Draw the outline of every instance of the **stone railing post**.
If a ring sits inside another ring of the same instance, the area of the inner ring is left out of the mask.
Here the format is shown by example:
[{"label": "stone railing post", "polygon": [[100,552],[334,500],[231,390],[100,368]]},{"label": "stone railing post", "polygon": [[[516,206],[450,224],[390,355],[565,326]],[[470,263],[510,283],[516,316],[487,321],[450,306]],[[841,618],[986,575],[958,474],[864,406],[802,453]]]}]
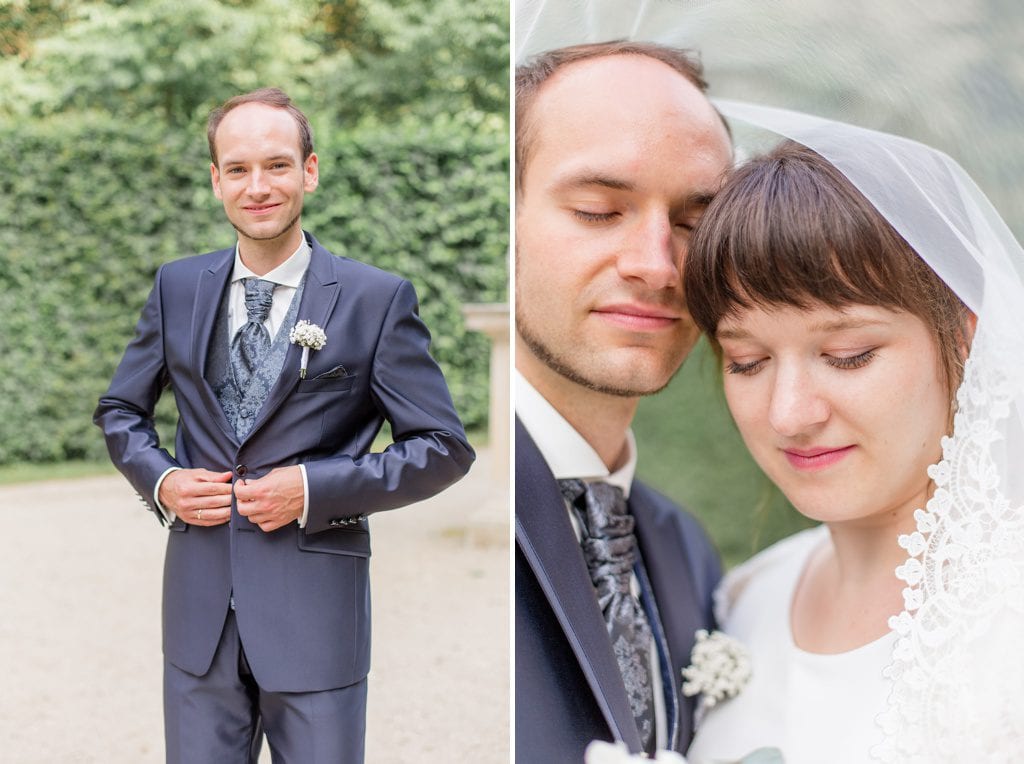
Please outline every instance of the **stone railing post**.
[{"label": "stone railing post", "polygon": [[[491,341],[489,380],[489,412],[488,437],[492,486],[474,522],[476,529],[471,535],[490,537],[494,535],[506,540],[509,520],[510,432],[510,367],[509,304],[467,304],[462,307],[468,329],[485,334]],[[489,532],[484,528],[493,526]]]}]

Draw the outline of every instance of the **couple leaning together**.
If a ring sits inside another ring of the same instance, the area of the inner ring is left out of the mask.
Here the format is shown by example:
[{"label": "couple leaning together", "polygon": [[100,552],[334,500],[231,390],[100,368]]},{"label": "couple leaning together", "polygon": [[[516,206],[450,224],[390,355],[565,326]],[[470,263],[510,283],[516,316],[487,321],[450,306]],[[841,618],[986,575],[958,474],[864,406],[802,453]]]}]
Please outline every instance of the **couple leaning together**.
[{"label": "couple leaning together", "polygon": [[[706,99],[700,67],[686,52],[655,45],[622,42],[571,47],[541,54],[518,69],[516,79],[516,755],[519,762],[580,762],[592,741],[615,741],[634,754],[676,750],[692,762],[1013,761],[1024,752],[1024,714],[1015,708],[1024,668],[1017,642],[1024,633],[1024,335],[1016,318],[1024,302],[1022,250],[981,192],[946,155],[905,139],[791,112]],[[633,477],[638,455],[629,427],[640,397],[661,390],[685,359],[702,330],[719,357],[726,400],[747,448],[798,511],[821,524],[770,547],[722,578],[717,553],[692,517]],[[772,151],[735,166],[729,124],[741,122],[783,137]]]}]

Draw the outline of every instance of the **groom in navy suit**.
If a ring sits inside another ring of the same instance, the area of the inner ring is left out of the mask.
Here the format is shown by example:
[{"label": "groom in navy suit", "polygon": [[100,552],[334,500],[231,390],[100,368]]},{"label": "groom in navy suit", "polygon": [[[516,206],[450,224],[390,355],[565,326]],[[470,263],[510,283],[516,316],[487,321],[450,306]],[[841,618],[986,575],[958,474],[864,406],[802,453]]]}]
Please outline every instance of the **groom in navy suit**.
[{"label": "groom in navy suit", "polygon": [[680,670],[687,665],[697,629],[712,627],[711,593],[720,576],[719,559],[697,522],[669,500],[633,478],[638,454],[629,427],[640,398],[665,387],[698,338],[681,290],[681,267],[689,235],[731,163],[731,144],[725,125],[706,98],[700,68],[685,52],[641,43],[607,43],[550,51],[517,70],[516,99],[516,573],[515,577],[516,757],[523,764],[577,764],[591,739],[621,740],[634,752],[686,748],[692,735],[693,700],[680,695]]},{"label": "groom in navy suit", "polygon": [[[474,458],[441,373],[429,353],[429,333],[417,314],[417,299],[409,281],[329,253],[299,225],[304,195],[318,187],[318,162],[308,121],[281,90],[263,89],[231,99],[211,115],[208,127],[213,190],[239,237],[235,247],[172,262],[161,267],[133,338],[95,415],[116,466],[170,530],[165,562],[163,617],[165,730],[168,762],[255,762],[264,731],[277,762],[361,762],[363,758],[367,674],[370,656],[369,516],[430,497],[464,476]],[[166,386],[172,387],[179,416],[173,456],[160,445],[153,423],[154,406]],[[326,342],[292,343],[292,328],[303,320]],[[395,440],[382,454],[369,451],[385,419]]]}]

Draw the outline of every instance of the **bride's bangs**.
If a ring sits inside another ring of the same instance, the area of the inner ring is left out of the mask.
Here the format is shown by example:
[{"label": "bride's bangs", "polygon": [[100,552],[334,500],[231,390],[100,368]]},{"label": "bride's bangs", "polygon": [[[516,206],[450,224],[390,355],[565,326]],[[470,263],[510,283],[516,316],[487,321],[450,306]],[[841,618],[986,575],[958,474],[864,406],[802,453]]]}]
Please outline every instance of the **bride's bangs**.
[{"label": "bride's bangs", "polygon": [[750,160],[729,178],[700,221],[690,241],[684,276],[688,307],[698,326],[712,338],[721,319],[749,307],[795,306],[802,309],[818,305],[840,308],[855,304],[877,305],[917,313],[922,309],[908,285],[920,283],[922,270],[932,273],[908,245],[841,173],[816,153],[796,143],[787,142],[766,155]]}]

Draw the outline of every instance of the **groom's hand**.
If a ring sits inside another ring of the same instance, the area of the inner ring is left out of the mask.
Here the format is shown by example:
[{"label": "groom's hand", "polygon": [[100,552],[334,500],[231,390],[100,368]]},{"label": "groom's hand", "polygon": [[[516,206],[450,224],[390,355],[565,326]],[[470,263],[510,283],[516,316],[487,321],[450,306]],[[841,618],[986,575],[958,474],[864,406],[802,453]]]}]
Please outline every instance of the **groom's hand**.
[{"label": "groom's hand", "polygon": [[304,488],[301,471],[297,465],[275,469],[260,479],[235,482],[234,490],[239,513],[261,528],[265,532],[273,531],[301,517],[304,504]]},{"label": "groom's hand", "polygon": [[163,507],[174,512],[177,517],[189,524],[205,526],[213,526],[225,523],[230,519],[231,489],[230,482],[233,474],[229,471],[217,473],[204,469],[180,469],[167,474],[161,484],[158,499]]}]

